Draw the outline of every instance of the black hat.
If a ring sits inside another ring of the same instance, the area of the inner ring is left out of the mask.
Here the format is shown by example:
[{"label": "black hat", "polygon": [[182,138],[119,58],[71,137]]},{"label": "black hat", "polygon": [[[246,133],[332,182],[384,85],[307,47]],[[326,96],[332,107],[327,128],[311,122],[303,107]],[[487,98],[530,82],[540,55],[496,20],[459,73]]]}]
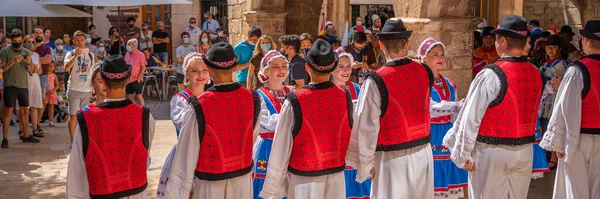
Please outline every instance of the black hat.
[{"label": "black hat", "polygon": [[384,26],[381,28],[381,32],[377,33],[379,40],[384,40],[403,39],[409,39],[412,33],[412,30],[407,30],[402,20],[398,18],[391,18],[386,21]]},{"label": "black hat", "polygon": [[484,27],[482,33],[481,32],[481,37],[484,37],[490,35],[494,36],[492,35],[495,35],[490,32],[494,30],[494,27],[492,26],[486,26],[488,27]]},{"label": "black hat", "polygon": [[561,27],[559,34],[567,33],[568,34],[575,35],[575,34],[570,26],[566,25],[565,25]]},{"label": "black hat", "polygon": [[311,48],[306,55],[305,59],[310,68],[318,72],[325,73],[330,73],[337,67],[338,57],[328,42],[321,39],[317,39],[314,43]]},{"label": "black hat", "polygon": [[336,30],[334,29],[330,29],[325,31],[325,36],[330,37],[337,37],[338,35]]},{"label": "black hat", "polygon": [[220,42],[215,44],[211,47],[207,53],[207,56],[203,57],[203,61],[205,62],[207,66],[216,69],[230,69],[236,66],[238,63],[236,54],[234,52],[233,48],[230,43],[224,42]]},{"label": "black hat", "polygon": [[550,36],[552,34],[548,31],[544,31],[541,33],[541,37],[545,37],[546,38]]},{"label": "black hat", "polygon": [[559,36],[555,35],[550,35],[552,36],[549,36],[546,42],[546,45],[552,45],[561,46],[563,41]]},{"label": "black hat", "polygon": [[525,18],[524,17],[510,14],[506,16],[505,16],[503,20],[499,23],[498,27],[490,33],[495,34],[507,37],[515,38],[520,39],[525,39],[527,36],[527,22]]},{"label": "black hat", "polygon": [[131,65],[127,64],[123,56],[119,55],[112,55],[105,57],[103,62],[100,68],[100,73],[102,78],[113,82],[121,82],[127,80],[131,74]]},{"label": "black hat", "polygon": [[580,30],[580,34],[584,37],[595,40],[600,40],[600,20],[588,20],[586,24],[584,28],[585,29]]}]

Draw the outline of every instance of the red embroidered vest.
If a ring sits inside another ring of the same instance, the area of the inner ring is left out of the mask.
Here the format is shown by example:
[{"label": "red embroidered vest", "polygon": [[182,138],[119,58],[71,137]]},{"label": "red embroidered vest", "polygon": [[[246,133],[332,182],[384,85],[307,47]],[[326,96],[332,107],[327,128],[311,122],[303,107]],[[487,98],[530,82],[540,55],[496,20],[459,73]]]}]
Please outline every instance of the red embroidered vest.
[{"label": "red embroidered vest", "polygon": [[[441,76],[442,87],[438,87],[435,83],[432,87],[431,99],[437,102],[446,101],[456,101],[456,97],[455,94],[456,87],[454,83],[449,79],[442,76]],[[452,115],[445,115],[447,116],[442,116],[434,118],[431,118],[431,124],[445,124],[451,121],[452,117]]]},{"label": "red embroidered vest", "polygon": [[571,66],[576,66],[582,73],[584,81],[584,88],[582,92],[582,105],[581,126],[580,133],[587,134],[600,134],[600,54],[592,54],[594,55],[589,55],[572,64]]},{"label": "red embroidered vest", "polygon": [[533,143],[535,140],[535,129],[536,125],[538,108],[540,103],[542,92],[543,82],[541,74],[533,65],[529,63],[525,57],[504,57],[494,64],[485,66],[495,72],[500,80],[501,84],[500,92],[496,99],[489,105],[482,119],[477,140],[484,143],[496,145],[519,145]]},{"label": "red embroidered vest", "polygon": [[241,84],[233,83],[232,84],[216,85],[210,88],[202,96],[190,98],[190,102],[195,111],[199,130],[200,146],[195,175],[199,179],[204,180],[215,181],[234,178],[249,173],[252,169],[252,156],[254,129],[261,108],[259,96],[256,92],[241,88]]},{"label": "red embroidered vest", "polygon": [[77,113],[77,119],[81,132],[83,144],[83,152],[90,193],[91,198],[118,198],[125,197],[137,194],[145,190],[147,186],[147,177],[146,173],[148,156],[149,136],[149,109],[135,104],[128,100],[123,101],[105,102],[95,107],[90,107]]},{"label": "red embroidered vest", "polygon": [[352,104],[350,94],[346,91],[336,86],[331,82],[327,82],[313,85],[308,85],[303,88],[289,95],[288,99],[293,107],[295,119],[294,120],[293,137],[293,147],[289,163],[288,171],[294,174],[304,176],[318,176],[330,174],[343,171],[345,167],[345,158],[350,138],[352,123]]},{"label": "red embroidered vest", "polygon": [[431,139],[430,132],[430,91],[433,81],[433,74],[429,68],[418,63],[414,62],[409,59],[399,59],[390,61],[369,76],[377,84],[381,97],[381,111],[379,135],[376,151],[391,151],[407,149],[428,143]]}]

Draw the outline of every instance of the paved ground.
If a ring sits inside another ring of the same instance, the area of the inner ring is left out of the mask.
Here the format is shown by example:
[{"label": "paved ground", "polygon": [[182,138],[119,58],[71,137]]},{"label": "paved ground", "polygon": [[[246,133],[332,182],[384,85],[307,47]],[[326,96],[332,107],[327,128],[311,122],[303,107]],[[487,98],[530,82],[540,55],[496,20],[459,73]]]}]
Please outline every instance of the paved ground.
[{"label": "paved ground", "polygon": [[[0,149],[0,198],[13,199],[38,198],[42,199],[57,198],[64,198],[68,160],[70,151],[69,147],[70,141],[66,123],[59,124],[54,128],[50,128],[47,123],[42,125],[45,131],[46,136],[40,144],[25,144],[18,140],[17,127],[11,127],[9,135],[10,149]],[[151,152],[152,162],[148,173],[149,185],[149,194],[153,199],[162,166],[167,155],[176,141],[174,128],[169,118],[169,102],[147,101],[147,105],[151,110],[156,120],[156,133]],[[554,175],[550,174],[544,178],[532,181],[528,198],[535,199],[551,198]]]}]

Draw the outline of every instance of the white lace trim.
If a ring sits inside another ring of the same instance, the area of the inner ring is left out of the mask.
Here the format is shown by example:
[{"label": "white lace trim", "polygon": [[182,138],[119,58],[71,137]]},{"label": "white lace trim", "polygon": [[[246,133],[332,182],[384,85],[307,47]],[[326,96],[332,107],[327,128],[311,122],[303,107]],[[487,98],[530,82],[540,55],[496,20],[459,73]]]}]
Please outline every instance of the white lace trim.
[{"label": "white lace trim", "polygon": [[434,199],[454,199],[463,198],[464,196],[464,190],[461,186],[460,188],[454,188],[450,189],[447,191],[436,191],[434,194]]},{"label": "white lace trim", "polygon": [[544,172],[533,172],[532,175],[532,179],[539,179],[544,177]]}]

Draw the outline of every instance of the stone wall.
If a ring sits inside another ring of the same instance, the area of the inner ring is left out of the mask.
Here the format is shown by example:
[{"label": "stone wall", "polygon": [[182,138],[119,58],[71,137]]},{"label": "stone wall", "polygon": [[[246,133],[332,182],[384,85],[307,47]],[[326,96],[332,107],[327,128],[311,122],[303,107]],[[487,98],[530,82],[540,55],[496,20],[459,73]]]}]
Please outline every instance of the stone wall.
[{"label": "stone wall", "polygon": [[[286,0],[286,10],[288,14],[286,20],[286,24],[289,24],[286,27],[286,34],[295,34],[308,33],[314,36],[318,34],[319,18],[323,1],[324,0]],[[338,36],[343,36],[342,31],[338,31]],[[328,4],[332,4],[334,0],[329,0]]]},{"label": "stone wall", "polygon": [[394,9],[396,16],[401,18],[409,30],[414,30],[410,40],[408,56],[416,60],[417,56],[416,51],[423,40],[428,37],[432,37],[444,43],[446,48],[445,50],[446,64],[445,69],[441,71],[442,75],[446,76],[454,81],[457,85],[459,98],[465,97],[468,91],[470,83],[472,80],[473,40],[472,33],[479,21],[473,16],[472,11],[473,2],[468,0],[394,0]]},{"label": "stone wall", "polygon": [[539,20],[542,28],[547,30],[551,25],[555,25],[558,28],[565,24],[564,5],[563,0],[523,0],[523,15],[528,21],[534,19]]},{"label": "stone wall", "polygon": [[[180,36],[181,34],[189,24],[189,18],[194,17],[200,22],[201,17],[201,0],[192,0],[193,4],[191,5],[187,4],[172,4],[171,7],[172,11],[171,12],[171,36],[170,40],[172,49],[171,50],[172,57],[176,57],[175,54],[177,47],[182,44],[182,40]],[[201,27],[200,23],[196,26]]]},{"label": "stone wall", "polygon": [[228,3],[229,23],[230,43],[234,46],[240,42],[244,41],[247,37],[247,33],[252,26],[256,25],[260,27],[263,35],[269,35],[276,41],[282,35],[286,34],[286,23],[291,24],[286,21],[287,12],[285,11],[286,3],[284,0],[229,0]]}]

